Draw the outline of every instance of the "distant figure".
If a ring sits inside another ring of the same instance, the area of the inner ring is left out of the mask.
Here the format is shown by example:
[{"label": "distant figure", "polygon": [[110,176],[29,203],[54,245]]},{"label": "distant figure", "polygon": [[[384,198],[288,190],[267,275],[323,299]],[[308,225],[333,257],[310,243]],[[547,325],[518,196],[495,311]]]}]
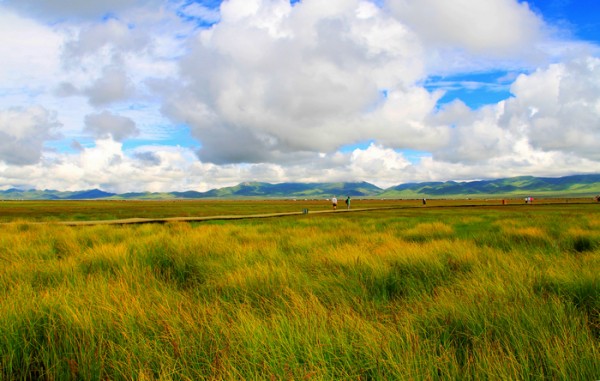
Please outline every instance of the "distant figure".
[{"label": "distant figure", "polygon": [[426,205],[427,202],[425,198],[422,199],[422,204],[425,205]]},{"label": "distant figure", "polygon": [[597,202],[600,202],[600,195],[597,195],[595,198],[596,203]]},{"label": "distant figure", "polygon": [[333,210],[336,210],[337,208],[337,203],[338,201],[335,195],[331,200],[332,202]]},{"label": "distant figure", "polygon": [[347,209],[350,209],[351,200],[350,196],[347,196],[347,200],[346,198],[345,202],[347,206]]}]

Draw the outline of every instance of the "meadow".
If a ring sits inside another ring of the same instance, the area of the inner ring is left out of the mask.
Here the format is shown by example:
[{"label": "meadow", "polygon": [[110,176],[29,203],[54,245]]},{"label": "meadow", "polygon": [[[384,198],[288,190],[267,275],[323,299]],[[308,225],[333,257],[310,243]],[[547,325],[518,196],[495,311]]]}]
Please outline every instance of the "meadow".
[{"label": "meadow", "polygon": [[[16,221],[34,222],[109,220],[132,218],[200,217],[226,215],[247,215],[267,213],[275,213],[298,212],[305,208],[311,211],[331,210],[331,205],[328,200],[321,199],[317,200],[310,199],[284,200],[273,199],[269,200],[196,200],[182,199],[178,200],[62,200],[23,201],[0,200],[0,223]],[[400,208],[421,206],[421,199],[369,199],[353,198],[352,203],[353,208]],[[427,205],[436,207],[471,206],[496,206],[502,204],[500,199],[433,199],[427,200]],[[534,202],[545,204],[588,203],[593,202],[593,198],[545,198]],[[507,198],[504,202],[508,205],[524,205],[523,198]],[[345,209],[344,196],[340,201],[340,209]]]},{"label": "meadow", "polygon": [[452,380],[456,379],[567,380],[595,380],[600,378],[600,204],[579,202],[524,205],[518,200],[503,206],[497,201],[472,201],[473,206],[459,206],[459,202],[435,200],[420,208],[418,201],[367,201],[356,206],[395,205],[398,209],[345,213],[313,214],[268,219],[156,224],[76,227],[56,225],[51,221],[156,216],[241,214],[329,209],[322,201],[280,201],[239,201],[113,202],[0,202],[0,309],[0,379],[147,380]]}]

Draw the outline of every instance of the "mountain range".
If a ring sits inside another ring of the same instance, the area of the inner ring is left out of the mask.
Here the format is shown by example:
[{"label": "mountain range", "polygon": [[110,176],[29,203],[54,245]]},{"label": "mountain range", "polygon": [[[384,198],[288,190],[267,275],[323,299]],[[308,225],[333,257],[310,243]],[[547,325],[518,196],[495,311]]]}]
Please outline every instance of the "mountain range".
[{"label": "mountain range", "polygon": [[157,193],[147,192],[124,193],[120,194],[106,192],[98,189],[79,191],[38,190],[33,189],[23,190],[13,188],[0,191],[0,199],[7,200],[73,200],[96,199],[192,199],[215,198],[306,198],[314,199],[328,198],[334,195],[341,196],[384,198],[463,197],[491,197],[550,196],[561,196],[582,197],[600,194],[600,174],[589,174],[587,175],[576,175],[557,178],[525,176],[500,179],[462,182],[453,181],[439,182],[407,183],[383,189],[366,182],[312,183],[286,183],[274,184],[258,182],[244,182],[235,186],[209,190],[205,192],[190,191]]}]

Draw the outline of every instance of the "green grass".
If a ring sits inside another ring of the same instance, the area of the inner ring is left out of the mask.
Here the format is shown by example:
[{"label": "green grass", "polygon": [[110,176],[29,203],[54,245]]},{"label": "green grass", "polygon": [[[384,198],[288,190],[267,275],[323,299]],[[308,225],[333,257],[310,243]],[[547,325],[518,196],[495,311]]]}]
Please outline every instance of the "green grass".
[{"label": "green grass", "polygon": [[[600,378],[600,208],[594,204],[434,208],[408,208],[374,212],[309,215],[269,219],[124,226],[72,227],[17,221],[1,226],[0,241],[0,379],[143,379],[186,380],[209,379],[297,379],[336,380],[435,379],[593,380]],[[218,206],[232,213],[266,209],[250,203],[237,211],[232,203]]]},{"label": "green grass", "polygon": [[[196,217],[222,215],[245,215],[269,213],[299,212],[306,208],[310,211],[332,210],[328,200],[273,200],[160,200],[130,200],[126,201],[120,200],[56,201],[52,200],[36,201],[0,201],[0,222],[27,221],[72,221],[105,220],[136,218]],[[352,209],[384,207],[407,208],[421,207],[421,199],[403,200],[384,200],[355,198],[352,202]],[[501,199],[436,199],[427,201],[427,207],[448,207],[465,205],[474,206],[501,206]],[[547,198],[536,200],[536,204],[592,203],[590,198]],[[525,206],[522,199],[506,199],[509,206]],[[346,207],[342,202],[340,209]]]}]

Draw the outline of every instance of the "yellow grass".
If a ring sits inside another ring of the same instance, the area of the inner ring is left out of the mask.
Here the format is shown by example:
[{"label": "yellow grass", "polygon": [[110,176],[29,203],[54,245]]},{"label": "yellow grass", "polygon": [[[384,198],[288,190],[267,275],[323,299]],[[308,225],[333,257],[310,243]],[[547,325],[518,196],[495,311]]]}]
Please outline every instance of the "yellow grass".
[{"label": "yellow grass", "polygon": [[594,379],[600,370],[599,321],[600,225],[596,225],[598,210],[580,206],[476,210],[449,209],[325,215],[222,223],[172,223],[161,225],[70,227],[47,224],[10,223],[0,231],[0,353],[0,379],[358,379]]}]

